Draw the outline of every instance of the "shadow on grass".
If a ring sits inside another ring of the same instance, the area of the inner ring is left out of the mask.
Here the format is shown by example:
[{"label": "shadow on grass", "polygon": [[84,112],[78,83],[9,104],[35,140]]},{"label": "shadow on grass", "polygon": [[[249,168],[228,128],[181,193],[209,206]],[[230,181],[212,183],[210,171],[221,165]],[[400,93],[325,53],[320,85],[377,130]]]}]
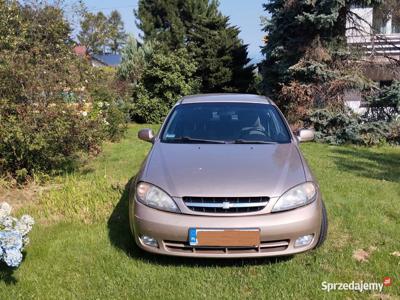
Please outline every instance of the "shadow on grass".
[{"label": "shadow on grass", "polygon": [[0,263],[0,281],[2,281],[7,285],[13,285],[17,283],[17,281],[13,274],[14,270],[13,269],[8,267],[5,263],[1,262]]},{"label": "shadow on grass", "polygon": [[395,153],[394,152],[386,153],[382,152],[380,153],[374,152],[367,148],[357,147],[359,148],[346,148],[336,149],[332,152],[336,154],[333,158],[339,170],[355,174],[355,175],[368,178],[396,182],[400,182],[400,151]]},{"label": "shadow on grass", "polygon": [[108,226],[109,238],[113,246],[125,252],[126,254],[134,259],[140,260],[146,263],[169,266],[177,266],[200,267],[204,266],[211,267],[215,266],[216,267],[238,267],[251,265],[272,264],[283,262],[290,260],[293,256],[280,257],[233,259],[221,259],[199,258],[193,258],[166,256],[157,255],[145,252],[136,245],[130,230],[128,211],[129,207],[128,202],[129,188],[131,181],[135,179],[133,178],[125,185],[125,189],[122,191],[121,198],[111,214],[107,224]]}]

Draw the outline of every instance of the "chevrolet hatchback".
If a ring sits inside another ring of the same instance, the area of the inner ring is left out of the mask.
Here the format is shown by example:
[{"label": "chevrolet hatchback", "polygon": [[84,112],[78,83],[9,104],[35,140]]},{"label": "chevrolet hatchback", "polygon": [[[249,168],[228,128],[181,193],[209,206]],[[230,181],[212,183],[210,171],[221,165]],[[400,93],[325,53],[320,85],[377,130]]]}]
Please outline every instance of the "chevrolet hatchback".
[{"label": "chevrolet hatchback", "polygon": [[244,94],[207,94],[184,97],[176,104],[167,117],[158,134],[154,136],[151,129],[141,129],[137,137],[154,144],[129,190],[129,213],[131,229],[138,247],[149,252],[166,255],[200,257],[253,257],[291,255],[316,248],[324,242],[327,234],[327,216],[318,184],[299,149],[299,141],[311,141],[314,137],[314,131],[307,129],[300,130],[296,136],[290,131],[287,121],[274,103],[269,99],[261,96]]}]

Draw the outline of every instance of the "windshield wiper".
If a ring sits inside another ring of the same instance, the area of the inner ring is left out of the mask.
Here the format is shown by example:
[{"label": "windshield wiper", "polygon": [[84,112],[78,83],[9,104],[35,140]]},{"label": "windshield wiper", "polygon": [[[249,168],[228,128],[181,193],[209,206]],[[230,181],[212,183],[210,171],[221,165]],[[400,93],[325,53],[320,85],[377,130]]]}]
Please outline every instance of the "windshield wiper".
[{"label": "windshield wiper", "polygon": [[167,142],[180,142],[197,143],[201,143],[218,144],[224,144],[227,142],[219,140],[201,139],[193,138],[186,136],[181,136],[183,137],[178,137],[173,139],[167,140],[164,141]]},{"label": "windshield wiper", "polygon": [[233,141],[234,144],[278,144],[275,142],[270,141],[248,140],[242,139],[238,139]]}]

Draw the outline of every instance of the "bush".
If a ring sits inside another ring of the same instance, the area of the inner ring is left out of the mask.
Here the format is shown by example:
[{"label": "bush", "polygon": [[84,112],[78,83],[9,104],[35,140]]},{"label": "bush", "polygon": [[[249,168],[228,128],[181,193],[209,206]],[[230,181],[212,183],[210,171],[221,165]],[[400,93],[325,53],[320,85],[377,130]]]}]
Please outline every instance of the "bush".
[{"label": "bush", "polygon": [[366,115],[369,118],[375,120],[382,120],[393,121],[400,113],[400,81],[394,81],[390,86],[386,86],[381,89],[376,93],[372,95],[367,98],[368,105],[368,109]]},{"label": "bush", "polygon": [[326,109],[315,110],[305,121],[306,126],[312,126],[316,131],[316,140],[322,142],[333,144],[349,144],[347,143],[362,145],[377,145],[389,141],[391,131],[389,123],[381,121],[370,121],[352,113],[348,110],[340,111],[334,111]]},{"label": "bush", "polygon": [[[103,109],[105,127],[107,136],[108,139],[114,142],[118,141],[125,136],[127,128],[127,119],[126,106],[124,102],[119,102],[115,101],[110,104],[106,102],[104,105],[105,109]],[[101,103],[97,103],[98,105]]]},{"label": "bush", "polygon": [[45,2],[35,0],[21,3],[14,1],[0,1],[0,74],[0,176],[5,174],[13,176],[20,184],[36,174],[48,173],[73,166],[74,159],[82,153],[98,154],[102,141],[107,138],[114,141],[122,137],[126,129],[126,114],[128,110],[125,103],[123,89],[121,93],[116,83],[116,71],[112,68],[93,68],[87,60],[74,54],[72,50],[73,44],[70,38],[71,29],[60,8]]},{"label": "bush", "polygon": [[93,71],[95,78],[89,88],[90,96],[94,104],[94,106],[92,114],[103,118],[105,126],[105,132],[107,139],[108,139],[114,142],[119,140],[124,136],[127,129],[127,123],[129,119],[128,110],[129,112],[129,105],[124,98],[125,94],[117,89],[118,83],[116,79],[116,70],[113,68],[105,67],[103,68],[98,68]]},{"label": "bush", "polygon": [[11,216],[11,207],[7,202],[2,202],[0,205],[0,264],[3,260],[7,266],[15,268],[21,264],[23,259],[23,252],[29,243],[28,233],[30,232],[35,222],[31,216],[25,214],[18,219]]},{"label": "bush", "polygon": [[97,154],[100,150],[101,143],[104,138],[102,119],[89,116],[84,107],[66,104],[56,104],[47,106],[37,105],[13,105],[7,102],[1,102],[0,107],[0,154],[0,174],[8,174],[17,177],[18,181],[25,181],[27,177],[32,176],[36,173],[45,173],[70,167],[80,151],[81,152]]},{"label": "bush", "polygon": [[194,73],[196,70],[196,65],[193,63],[185,49],[180,49],[173,52],[165,53],[161,52],[153,54],[150,62],[144,71],[140,82],[135,89],[133,97],[134,99],[133,108],[131,113],[133,120],[139,122],[156,123],[160,123],[166,115],[169,109],[183,96],[197,92],[199,87],[199,81],[194,78]]}]

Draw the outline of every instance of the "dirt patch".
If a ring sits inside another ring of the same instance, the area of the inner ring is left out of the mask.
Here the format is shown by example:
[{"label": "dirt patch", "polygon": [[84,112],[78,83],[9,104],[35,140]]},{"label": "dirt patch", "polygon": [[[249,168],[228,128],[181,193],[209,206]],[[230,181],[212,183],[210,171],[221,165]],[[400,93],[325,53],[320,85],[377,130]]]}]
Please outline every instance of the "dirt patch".
[{"label": "dirt patch", "polygon": [[32,183],[20,188],[14,188],[4,187],[0,186],[0,202],[7,202],[12,206],[14,211],[16,211],[22,207],[25,207],[34,203],[39,199],[44,192],[58,187],[58,185],[54,185],[40,186],[36,184]]}]

